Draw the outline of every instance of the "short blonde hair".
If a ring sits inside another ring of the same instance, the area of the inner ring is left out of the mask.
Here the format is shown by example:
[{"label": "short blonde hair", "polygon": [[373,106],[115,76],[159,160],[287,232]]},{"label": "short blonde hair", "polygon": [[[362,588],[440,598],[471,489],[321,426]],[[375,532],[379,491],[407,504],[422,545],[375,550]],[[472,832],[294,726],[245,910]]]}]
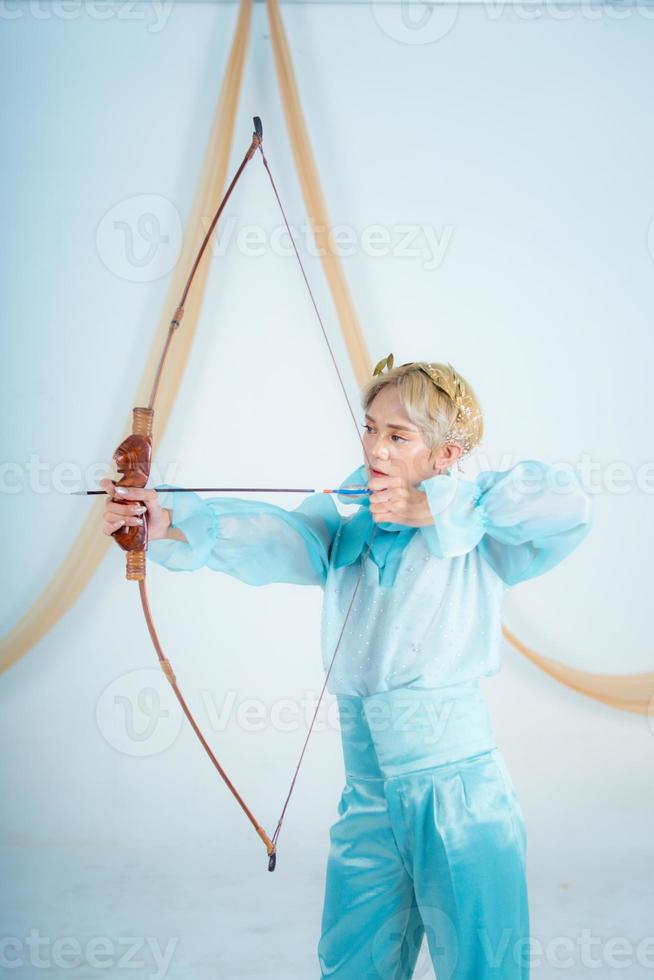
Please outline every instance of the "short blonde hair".
[{"label": "short blonde hair", "polygon": [[377,395],[386,385],[396,385],[404,409],[411,422],[418,427],[426,445],[433,454],[448,442],[460,445],[464,457],[480,444],[483,436],[483,415],[475,393],[468,383],[449,363],[427,362],[412,362],[374,375],[361,391],[361,405],[366,412]]}]

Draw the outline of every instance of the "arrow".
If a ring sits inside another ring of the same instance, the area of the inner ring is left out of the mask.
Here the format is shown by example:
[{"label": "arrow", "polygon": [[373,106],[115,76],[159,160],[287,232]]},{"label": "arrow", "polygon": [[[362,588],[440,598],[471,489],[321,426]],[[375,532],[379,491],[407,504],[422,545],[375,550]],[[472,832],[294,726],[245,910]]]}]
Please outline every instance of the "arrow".
[{"label": "arrow", "polygon": [[[165,487],[145,488],[164,493],[189,492],[244,492],[271,493],[275,492],[284,493],[300,493],[304,494],[315,493],[321,493],[351,495],[363,495],[373,493],[370,489],[364,487],[358,488],[325,489],[303,488],[246,488],[218,487],[197,487],[193,488],[175,487],[171,488]],[[69,495],[96,495],[105,494],[105,490],[79,490],[69,492]]]}]

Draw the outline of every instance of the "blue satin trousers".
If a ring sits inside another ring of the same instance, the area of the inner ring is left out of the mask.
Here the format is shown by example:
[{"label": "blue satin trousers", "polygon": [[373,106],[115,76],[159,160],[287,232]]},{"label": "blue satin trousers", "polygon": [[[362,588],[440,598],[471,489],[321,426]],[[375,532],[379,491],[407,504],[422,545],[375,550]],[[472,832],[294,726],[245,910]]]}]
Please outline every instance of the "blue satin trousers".
[{"label": "blue satin trousers", "polygon": [[478,680],[433,690],[396,689],[367,697],[337,696],[346,776],[336,821],[331,827],[321,934],[318,950],[321,977],[336,980],[403,980],[424,974],[425,964],[418,963],[423,937],[438,980],[527,980],[529,973],[529,918],[526,876],[526,834],[522,810],[502,754],[497,747]]}]

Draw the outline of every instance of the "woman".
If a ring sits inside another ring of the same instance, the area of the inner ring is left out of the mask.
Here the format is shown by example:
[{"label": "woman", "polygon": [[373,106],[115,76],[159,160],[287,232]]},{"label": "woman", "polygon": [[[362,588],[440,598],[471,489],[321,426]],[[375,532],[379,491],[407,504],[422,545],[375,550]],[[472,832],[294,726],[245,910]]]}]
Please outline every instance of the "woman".
[{"label": "woman", "polygon": [[[164,495],[152,490],[131,490],[120,497],[140,503],[107,501],[104,533],[138,521],[148,508],[149,558],[177,572],[207,566],[256,585],[282,581],[324,588],[321,642],[329,689],[338,699],[346,781],[331,831],[319,955],[321,976],[343,980],[411,978],[424,935],[439,980],[524,980],[529,974],[529,918],[526,876],[526,834],[522,810],[491,726],[478,680],[499,670],[502,596],[506,588],[550,570],[577,546],[592,526],[591,501],[573,472],[529,459],[505,471],[483,471],[473,482],[455,478],[450,469],[481,442],[483,431],[482,413],[471,386],[449,364],[413,362],[374,375],[362,393],[365,462],[339,486],[368,486],[370,496],[340,498],[343,504],[359,503],[357,513],[343,518],[330,495],[312,494],[293,511],[260,502],[219,497],[203,500],[192,492]],[[100,484],[111,495],[115,488],[107,479]]]}]

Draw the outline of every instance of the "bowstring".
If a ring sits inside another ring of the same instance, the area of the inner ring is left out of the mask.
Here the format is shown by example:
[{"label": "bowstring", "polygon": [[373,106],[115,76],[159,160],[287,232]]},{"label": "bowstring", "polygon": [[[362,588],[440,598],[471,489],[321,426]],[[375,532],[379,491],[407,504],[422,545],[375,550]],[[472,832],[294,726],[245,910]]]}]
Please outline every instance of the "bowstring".
[{"label": "bowstring", "polygon": [[[355,586],[325,678],[309,728],[291,782],[276,828],[271,838],[272,842],[276,845],[285,815],[314,726],[336,657],[362,578],[363,572],[377,529],[376,523],[365,551],[362,557]],[[364,458],[367,462],[367,456],[361,432],[330,342],[301,258],[270,168],[261,144],[258,147],[286,228],[326,344],[339,381],[363,451]]]}]

